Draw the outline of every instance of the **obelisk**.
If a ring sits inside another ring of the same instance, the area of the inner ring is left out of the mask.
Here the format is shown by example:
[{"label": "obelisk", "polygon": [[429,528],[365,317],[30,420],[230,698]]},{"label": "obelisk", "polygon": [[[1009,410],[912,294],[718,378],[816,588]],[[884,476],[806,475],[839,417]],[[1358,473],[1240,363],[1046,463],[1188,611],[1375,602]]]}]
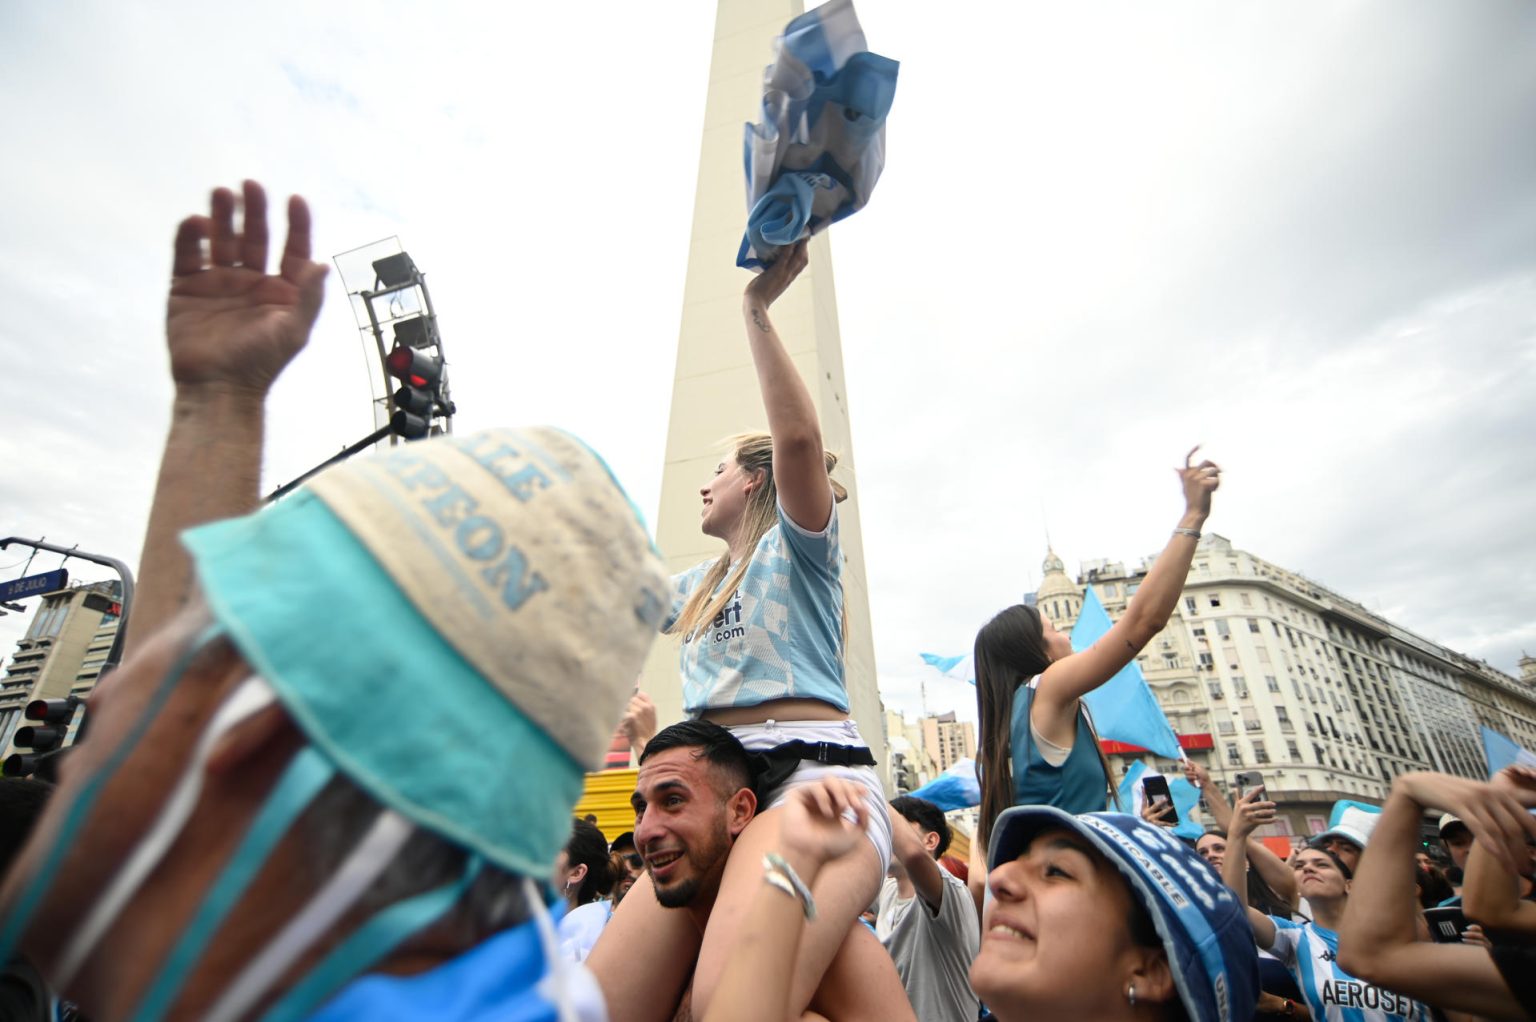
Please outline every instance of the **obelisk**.
[{"label": "obelisk", "polygon": [[[656,522],[658,544],[673,573],[719,555],[723,545],[700,532],[700,490],[721,458],[720,439],[741,431],[766,429],[766,419],[743,325],[740,300],[751,275],[734,264],[747,216],[742,152],[745,121],[759,119],[764,67],[773,60],[773,41],[803,8],[801,0],[718,0],[714,37],[659,511]],[[838,507],[841,543],[846,559],[843,576],[848,624],[846,673],[853,715],[880,764],[878,769],[889,784],[885,727],[877,685],[859,514],[859,495],[851,437],[830,246],[825,231],[810,242],[810,267],[773,307],[773,321],[817,403],[826,447],[840,457],[835,476],[849,491],[849,499]],[[662,725],[682,718],[677,637],[664,635],[655,645],[641,684],[656,702]]]}]

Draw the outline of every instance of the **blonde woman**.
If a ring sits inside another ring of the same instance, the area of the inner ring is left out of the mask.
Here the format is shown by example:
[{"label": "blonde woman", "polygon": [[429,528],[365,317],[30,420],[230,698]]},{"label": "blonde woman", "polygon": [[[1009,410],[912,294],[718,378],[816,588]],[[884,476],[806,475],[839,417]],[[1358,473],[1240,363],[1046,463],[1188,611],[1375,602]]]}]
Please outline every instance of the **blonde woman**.
[{"label": "blonde woman", "polygon": [[760,762],[758,813],[735,840],[703,933],[685,914],[662,908],[656,893],[669,894],[686,862],[674,847],[638,848],[649,870],[622,904],[589,961],[602,984],[615,1022],[641,1022],[669,1018],[694,962],[690,999],[695,1017],[704,1015],[762,878],[763,855],[779,847],[784,803],[791,789],[830,777],[854,782],[866,792],[866,842],[822,871],[814,890],[818,911],[799,944],[789,998],[793,1017],[835,994],[821,983],[836,955],[838,984],[851,994],[865,950],[881,956],[878,943],[862,949],[857,916],[873,900],[892,854],[890,824],[871,752],[852,721],[844,673],[844,613],[836,505],[847,493],[829,478],[837,458],[825,451],[813,401],[769,318],[769,308],[808,264],[803,242],[754,279],[744,293],[743,316],[770,432],[736,436],[701,490],[701,531],[726,544],[719,556],[675,577],[671,632],[681,636],[681,671],[686,713],[726,726]]}]

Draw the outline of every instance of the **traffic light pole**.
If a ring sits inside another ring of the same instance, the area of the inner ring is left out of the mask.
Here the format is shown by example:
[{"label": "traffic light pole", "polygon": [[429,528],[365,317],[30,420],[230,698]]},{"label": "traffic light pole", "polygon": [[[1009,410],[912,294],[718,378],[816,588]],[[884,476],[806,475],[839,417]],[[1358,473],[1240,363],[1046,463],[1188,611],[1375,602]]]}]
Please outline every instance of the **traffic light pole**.
[{"label": "traffic light pole", "polygon": [[[8,537],[0,541],[0,550],[5,550],[12,544],[22,545],[36,550],[61,554],[66,558],[75,558],[97,563],[115,570],[119,576],[122,588],[121,601],[122,608],[114,638],[97,678],[98,682],[116,668],[120,662],[129,623],[135,587],[133,574],[124,562],[118,559],[73,548],[65,548],[39,540],[30,540],[17,537]],[[86,732],[89,714],[81,717],[75,741],[82,740]]]},{"label": "traffic light pole", "polygon": [[346,459],[372,445],[391,433],[391,426],[385,425],[299,476],[275,490],[263,500],[264,504],[280,499],[307,480],[329,466]]}]

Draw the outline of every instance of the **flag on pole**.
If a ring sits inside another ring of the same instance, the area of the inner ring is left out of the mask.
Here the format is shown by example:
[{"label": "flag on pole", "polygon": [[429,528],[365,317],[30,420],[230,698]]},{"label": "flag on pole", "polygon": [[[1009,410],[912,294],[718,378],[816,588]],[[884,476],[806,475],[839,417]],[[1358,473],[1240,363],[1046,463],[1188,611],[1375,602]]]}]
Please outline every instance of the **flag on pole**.
[{"label": "flag on pole", "polygon": [[975,685],[975,675],[972,654],[966,654],[946,657],[930,653],[921,653],[920,656],[924,662],[947,677]]},{"label": "flag on pole", "polygon": [[981,799],[975,761],[969,757],[957,761],[932,781],[910,793],[913,797],[925,799],[945,811],[979,806]]},{"label": "flag on pole", "polygon": [[1490,778],[1506,767],[1513,765],[1527,766],[1536,768],[1536,753],[1521,746],[1508,737],[1485,726],[1481,726],[1481,735],[1489,772]]},{"label": "flag on pole", "polygon": [[[1133,659],[1113,677],[1084,697],[1100,738],[1137,745],[1169,759],[1182,759],[1184,755],[1175,733]],[[1081,652],[1110,630],[1111,621],[1093,589],[1089,587],[1071,635],[1072,649]]]},{"label": "flag on pole", "polygon": [[776,60],[765,70],[760,124],[746,124],[744,145],[748,222],[737,260],[738,266],[758,270],[775,260],[780,250],[865,206],[884,166],[885,121],[894,98],[899,63],[869,51],[851,0],[831,0],[793,19],[776,42]]}]

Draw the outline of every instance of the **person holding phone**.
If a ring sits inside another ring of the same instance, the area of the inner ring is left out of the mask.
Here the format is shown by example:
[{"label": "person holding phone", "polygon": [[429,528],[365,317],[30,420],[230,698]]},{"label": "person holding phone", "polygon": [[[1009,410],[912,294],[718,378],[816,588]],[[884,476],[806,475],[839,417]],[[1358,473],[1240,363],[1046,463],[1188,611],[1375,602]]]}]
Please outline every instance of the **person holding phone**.
[{"label": "person holding phone", "polygon": [[[1072,814],[1104,810],[1111,796],[1110,772],[1081,699],[1116,675],[1165,627],[1181,593],[1220,478],[1220,467],[1210,460],[1192,463],[1199,446],[1190,450],[1178,473],[1186,506],[1172,536],[1117,623],[1088,649],[1074,653],[1069,638],[1033,607],[1023,603],[1001,611],[977,633],[974,650],[980,729],[978,754],[981,794],[978,847],[986,847],[993,821],[1009,806],[1035,804],[1054,806]],[[983,870],[972,869],[973,893],[979,894]]]},{"label": "person holding phone", "polygon": [[[1311,1018],[1331,1022],[1429,1022],[1431,1017],[1424,1003],[1348,972],[1340,959],[1340,929],[1349,899],[1353,876],[1351,869],[1329,850],[1308,846],[1292,856],[1298,889],[1313,911],[1313,919],[1297,923],[1286,917],[1266,914],[1250,906],[1247,911],[1257,949],[1269,952],[1285,964],[1295,978]],[[1222,873],[1226,885],[1246,900],[1249,837],[1255,829],[1274,820],[1276,804],[1259,800],[1263,789],[1256,789],[1237,801],[1230,826]]]}]

